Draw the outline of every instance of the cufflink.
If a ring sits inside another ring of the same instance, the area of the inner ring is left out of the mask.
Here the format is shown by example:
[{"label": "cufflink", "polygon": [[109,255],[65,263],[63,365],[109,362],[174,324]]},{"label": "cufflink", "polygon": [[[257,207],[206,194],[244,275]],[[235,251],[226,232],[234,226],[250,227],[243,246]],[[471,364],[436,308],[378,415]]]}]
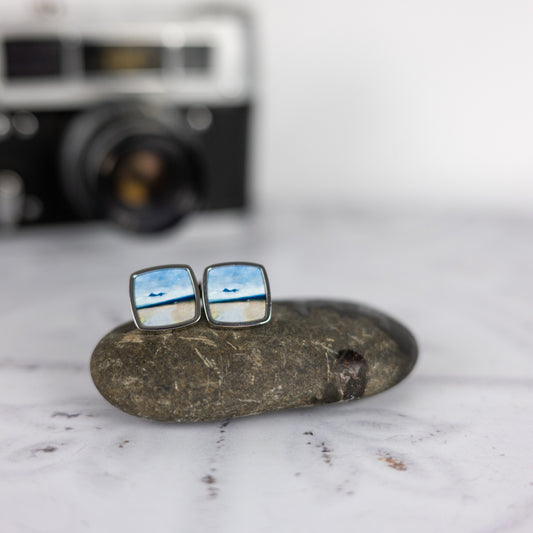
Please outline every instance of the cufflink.
[{"label": "cufflink", "polygon": [[209,323],[216,326],[231,327],[242,327],[253,326],[267,323],[271,317],[271,297],[268,279],[265,269],[262,265],[245,262],[232,262],[215,264],[207,267],[204,272],[202,288],[204,309],[206,317]]},{"label": "cufflink", "polygon": [[187,265],[166,265],[144,269],[134,272],[130,278],[130,301],[134,322],[139,329],[146,330],[157,330],[183,327],[193,324],[199,320],[201,315],[201,299],[199,287],[192,269]]}]

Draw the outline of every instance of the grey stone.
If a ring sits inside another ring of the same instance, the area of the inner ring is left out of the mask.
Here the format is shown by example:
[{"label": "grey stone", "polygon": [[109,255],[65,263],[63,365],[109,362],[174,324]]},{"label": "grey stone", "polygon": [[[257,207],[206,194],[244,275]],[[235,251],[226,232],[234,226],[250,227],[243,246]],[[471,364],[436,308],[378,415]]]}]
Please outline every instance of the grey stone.
[{"label": "grey stone", "polygon": [[151,332],[137,330],[132,322],[126,323],[107,334],[97,345],[91,358],[91,374],[96,387],[110,403],[127,413],[159,421],[190,422],[224,419],[299,407],[357,399],[381,392],[401,381],[413,369],[417,356],[417,346],[413,336],[402,325],[381,313],[359,304],[325,301],[286,301],[273,304],[272,321],[265,325],[242,329],[216,328],[209,325],[204,318],[193,326],[181,329]]}]

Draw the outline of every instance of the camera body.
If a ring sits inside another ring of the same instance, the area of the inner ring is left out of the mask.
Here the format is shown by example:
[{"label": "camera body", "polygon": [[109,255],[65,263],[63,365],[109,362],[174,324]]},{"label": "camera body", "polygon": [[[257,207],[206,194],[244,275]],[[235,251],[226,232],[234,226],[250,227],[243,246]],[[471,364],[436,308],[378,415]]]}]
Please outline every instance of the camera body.
[{"label": "camera body", "polygon": [[[4,192],[0,207],[11,223],[63,222],[86,219],[109,218],[134,231],[156,231],[171,226],[192,210],[243,207],[246,202],[247,152],[251,95],[248,27],[246,17],[240,13],[223,11],[186,16],[174,22],[68,27],[51,26],[0,28],[0,194]],[[6,189],[12,205],[5,209]]]}]

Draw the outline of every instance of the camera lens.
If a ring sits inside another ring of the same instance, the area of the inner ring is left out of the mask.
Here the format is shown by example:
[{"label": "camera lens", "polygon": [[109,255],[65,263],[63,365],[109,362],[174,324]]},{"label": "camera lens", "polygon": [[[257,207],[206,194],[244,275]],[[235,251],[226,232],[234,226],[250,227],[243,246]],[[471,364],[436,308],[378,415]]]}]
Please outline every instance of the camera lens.
[{"label": "camera lens", "polygon": [[155,152],[143,149],[128,154],[117,164],[114,174],[114,191],[117,199],[125,205],[135,209],[146,207],[157,198],[161,197],[167,185],[171,180],[171,174],[163,157]]},{"label": "camera lens", "polygon": [[201,150],[193,134],[185,125],[179,114],[173,111],[139,104],[122,104],[113,106],[104,106],[77,116],[66,132],[61,151],[61,171],[62,183],[68,200],[82,218],[110,218],[126,228],[140,232],[158,231],[174,225],[185,215],[199,206],[204,195],[204,176]]}]

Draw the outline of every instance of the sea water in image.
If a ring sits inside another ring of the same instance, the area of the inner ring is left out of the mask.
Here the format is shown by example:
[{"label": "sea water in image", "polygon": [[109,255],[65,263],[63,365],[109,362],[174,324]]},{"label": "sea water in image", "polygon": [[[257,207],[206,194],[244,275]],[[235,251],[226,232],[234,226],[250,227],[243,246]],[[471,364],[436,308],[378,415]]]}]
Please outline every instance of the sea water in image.
[{"label": "sea water in image", "polygon": [[135,275],[133,284],[133,299],[138,319],[142,327],[169,327],[192,322],[196,319],[196,295],[192,277],[188,269],[184,268],[171,267],[162,269],[153,270]]},{"label": "sea water in image", "polygon": [[248,265],[224,265],[213,267],[208,271],[206,281],[206,308],[214,322],[228,324],[241,324],[260,322],[266,319],[268,314],[266,292],[266,284],[262,268],[258,266]]}]

